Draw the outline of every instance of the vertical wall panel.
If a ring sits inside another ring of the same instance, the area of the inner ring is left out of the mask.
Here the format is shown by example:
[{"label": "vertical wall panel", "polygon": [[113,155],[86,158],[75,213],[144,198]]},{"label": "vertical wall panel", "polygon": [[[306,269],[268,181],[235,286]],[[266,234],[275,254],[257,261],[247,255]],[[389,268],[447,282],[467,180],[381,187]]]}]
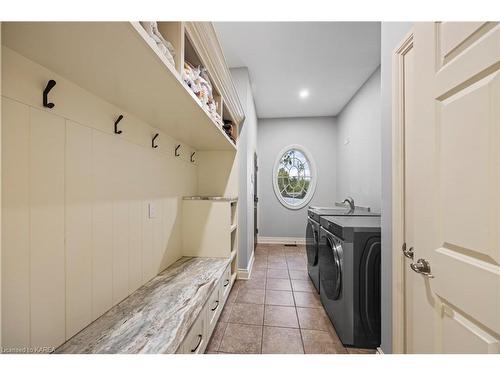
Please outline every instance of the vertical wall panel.
[{"label": "vertical wall panel", "polygon": [[143,250],[142,248],[143,266],[143,282],[146,282],[156,275],[156,272],[153,261],[153,219],[149,219],[149,205],[152,201],[150,198],[154,195],[153,182],[155,167],[150,157],[151,153],[143,150],[140,157],[142,167],[141,170],[141,181],[137,181],[141,186],[143,201],[142,232],[143,230],[142,238]]},{"label": "vertical wall panel", "polygon": [[164,254],[160,268],[164,269],[175,260],[182,256],[182,251],[181,220],[180,218],[182,205],[178,204],[183,201],[176,198],[163,199],[163,222],[164,244]]},{"label": "vertical wall panel", "polygon": [[113,168],[111,185],[113,190],[113,303],[115,304],[127,297],[129,290],[128,280],[129,268],[129,204],[126,192],[127,188],[127,175],[129,172],[129,164],[131,157],[128,153],[129,144],[123,140],[115,139],[109,151],[112,153],[112,162]]},{"label": "vertical wall panel", "polygon": [[92,213],[93,236],[92,253],[92,318],[95,319],[113,306],[113,224],[112,187],[110,183],[110,175],[112,172],[112,165],[109,150],[112,143],[112,136],[93,130],[92,135],[93,154],[92,158],[94,178],[93,181],[95,202],[94,203]]},{"label": "vertical wall panel", "polygon": [[153,263],[153,224],[152,220],[148,216],[148,201],[144,201],[142,205],[142,251],[143,283],[149,281],[155,274]]},{"label": "vertical wall panel", "polygon": [[128,281],[129,253],[128,246],[129,212],[128,202],[121,200],[113,202],[113,283],[113,303],[116,304],[127,297],[129,290]]},{"label": "vertical wall panel", "polygon": [[2,346],[7,347],[29,347],[30,333],[30,301],[30,282],[29,215],[29,107],[2,97],[2,305]]},{"label": "vertical wall panel", "polygon": [[154,169],[149,181],[151,181],[153,190],[152,191],[152,199],[151,201],[154,206],[155,213],[155,217],[151,219],[153,226],[153,258],[154,272],[156,274],[162,271],[162,261],[165,253],[164,242],[165,235],[163,225],[163,205],[162,198],[165,184],[168,184],[168,179],[172,180],[178,177],[174,174],[169,176],[162,174],[156,172],[159,170],[165,170],[165,159],[161,157],[154,157],[152,161]]},{"label": "vertical wall panel", "polygon": [[140,146],[130,145],[128,168],[127,178],[125,186],[127,187],[126,194],[129,200],[129,279],[129,294],[138,289],[142,284],[142,216],[141,183],[137,183],[140,176],[141,164],[140,155],[143,150]]},{"label": "vertical wall panel", "polygon": [[142,285],[142,203],[137,200],[131,200],[129,207],[129,293],[131,293],[137,289]]},{"label": "vertical wall panel", "polygon": [[151,219],[153,224],[153,261],[155,275],[162,270],[161,266],[164,253],[163,242],[164,235],[163,224],[163,207],[162,203],[160,199],[155,199],[151,201],[154,205],[156,213],[156,217],[153,219]]},{"label": "vertical wall panel", "polygon": [[66,245],[66,338],[68,339],[92,321],[91,303],[92,299],[92,260],[91,256],[92,240],[92,207],[93,201],[92,186],[92,129],[70,121],[66,121],[66,171],[65,175],[66,187],[65,191],[66,197],[65,221]]},{"label": "vertical wall panel", "polygon": [[65,341],[65,260],[64,237],[64,179],[65,123],[64,119],[44,111],[31,108],[30,167],[30,191],[31,219],[30,223],[31,247],[31,346],[57,346]]}]

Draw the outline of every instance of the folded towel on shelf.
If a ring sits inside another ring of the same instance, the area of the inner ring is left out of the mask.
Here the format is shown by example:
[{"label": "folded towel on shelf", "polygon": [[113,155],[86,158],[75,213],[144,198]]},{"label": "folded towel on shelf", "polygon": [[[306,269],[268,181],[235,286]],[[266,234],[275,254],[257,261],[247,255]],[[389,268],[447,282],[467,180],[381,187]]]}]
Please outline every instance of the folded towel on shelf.
[{"label": "folded towel on shelf", "polygon": [[221,115],[217,112],[218,104],[213,97],[213,88],[206,69],[200,66],[196,67],[188,62],[185,62],[182,77],[187,86],[191,89],[198,99],[203,107],[207,109],[211,116],[218,125],[222,128],[223,122]]},{"label": "folded towel on shelf", "polygon": [[149,21],[141,21],[140,23],[150,38],[154,41],[158,48],[161,52],[167,59],[172,66],[175,67],[174,57],[175,55],[175,50],[170,42],[165,39],[159,31],[158,27],[157,22]]},{"label": "folded towel on shelf", "polygon": [[182,77],[184,81],[191,89],[197,96],[200,91],[201,91],[201,86],[199,82],[199,79],[200,69],[193,66],[189,63],[185,61]]}]

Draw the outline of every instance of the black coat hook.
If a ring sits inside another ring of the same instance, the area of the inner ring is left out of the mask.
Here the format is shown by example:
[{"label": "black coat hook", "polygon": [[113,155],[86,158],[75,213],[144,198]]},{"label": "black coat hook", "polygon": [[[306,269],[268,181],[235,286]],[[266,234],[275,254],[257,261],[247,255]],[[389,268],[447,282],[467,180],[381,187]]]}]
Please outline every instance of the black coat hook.
[{"label": "black coat hook", "polygon": [[159,135],[159,133],[156,133],[152,139],[152,148],[156,148],[159,146],[155,144],[155,141],[156,139]]},{"label": "black coat hook", "polygon": [[176,146],[175,151],[175,155],[176,157],[180,156],[180,152],[179,154],[178,150],[181,146],[180,144]]},{"label": "black coat hook", "polygon": [[56,105],[54,103],[48,102],[48,94],[56,84],[56,81],[54,80],[49,80],[43,92],[43,106],[48,108],[52,108]]},{"label": "black coat hook", "polygon": [[115,122],[114,125],[114,133],[117,134],[121,134],[122,132],[123,131],[117,129],[119,128],[117,127],[119,122],[123,119],[123,115],[119,115],[119,116]]},{"label": "black coat hook", "polygon": [[193,162],[194,162],[194,156],[196,152],[194,152],[191,154],[190,161]]}]

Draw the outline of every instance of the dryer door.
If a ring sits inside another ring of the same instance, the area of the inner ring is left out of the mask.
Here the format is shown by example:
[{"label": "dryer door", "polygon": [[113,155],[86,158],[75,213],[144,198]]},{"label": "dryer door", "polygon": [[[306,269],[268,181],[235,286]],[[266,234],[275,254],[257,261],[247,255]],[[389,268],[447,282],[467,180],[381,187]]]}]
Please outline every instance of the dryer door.
[{"label": "dryer door", "polygon": [[364,331],[364,335],[368,341],[367,344],[380,345],[381,323],[381,291],[380,287],[381,283],[381,244],[380,237],[372,237],[367,240],[363,250],[360,266],[359,294],[360,316]]},{"label": "dryer door", "polygon": [[308,218],[306,229],[306,248],[307,260],[309,265],[314,266],[318,264],[318,249],[319,223],[318,223],[310,218]]},{"label": "dryer door", "polygon": [[340,298],[342,290],[343,258],[343,251],[342,246],[340,241],[335,240],[335,245],[333,251],[334,255],[335,269],[335,275],[334,286],[335,300]]},{"label": "dryer door", "polygon": [[320,267],[321,291],[325,293],[326,297],[331,300],[336,300],[341,297],[342,285],[342,264],[343,258],[342,249],[340,241],[330,234],[327,234],[324,246],[327,248],[322,252],[323,256]]}]

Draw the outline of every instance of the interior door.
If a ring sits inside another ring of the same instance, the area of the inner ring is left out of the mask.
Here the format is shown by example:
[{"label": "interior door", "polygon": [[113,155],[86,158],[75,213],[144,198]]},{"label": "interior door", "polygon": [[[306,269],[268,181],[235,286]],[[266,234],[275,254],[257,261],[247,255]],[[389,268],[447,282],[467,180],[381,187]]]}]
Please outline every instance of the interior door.
[{"label": "interior door", "polygon": [[406,279],[410,287],[407,291],[406,332],[407,351],[411,352],[438,353],[500,353],[500,74],[500,26],[496,23],[416,23],[414,30],[414,60],[415,84],[412,134],[406,140],[407,147],[417,156],[407,167],[411,185],[413,230],[406,246],[414,248],[414,259],[406,265]]}]

